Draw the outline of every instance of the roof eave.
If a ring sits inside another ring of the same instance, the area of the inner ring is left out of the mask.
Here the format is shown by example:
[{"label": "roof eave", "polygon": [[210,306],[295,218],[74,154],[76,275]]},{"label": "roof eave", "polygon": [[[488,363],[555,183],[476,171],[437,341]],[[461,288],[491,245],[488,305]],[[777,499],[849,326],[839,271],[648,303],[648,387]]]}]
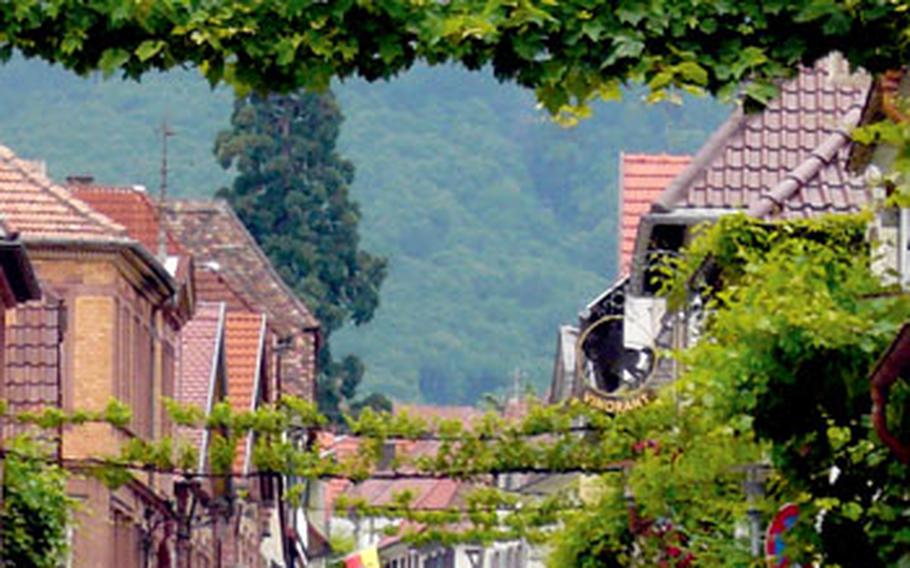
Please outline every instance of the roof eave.
[{"label": "roof eave", "polygon": [[239,228],[247,241],[248,246],[264,265],[269,276],[276,281],[283,292],[288,295],[303,320],[308,322],[303,327],[304,332],[320,328],[320,323],[299,297],[276,271],[271,261],[255,240],[229,203],[223,199],[215,199],[215,203]]},{"label": "roof eave", "polygon": [[150,281],[159,292],[159,303],[168,299],[176,293],[177,287],[176,283],[159,261],[139,243],[125,237],[110,237],[101,239],[61,237],[24,236],[23,240],[27,250],[38,248],[57,248],[65,250],[95,252],[104,252],[121,254],[128,263],[142,275],[150,277]]}]

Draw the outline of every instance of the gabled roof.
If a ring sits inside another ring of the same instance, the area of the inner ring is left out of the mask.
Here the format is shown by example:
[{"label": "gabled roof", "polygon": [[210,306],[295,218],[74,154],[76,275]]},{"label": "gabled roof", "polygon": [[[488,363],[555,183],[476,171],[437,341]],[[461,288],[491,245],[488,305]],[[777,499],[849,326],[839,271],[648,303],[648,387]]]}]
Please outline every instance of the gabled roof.
[{"label": "gabled roof", "polygon": [[[401,479],[391,480],[370,479],[349,489],[346,494],[362,498],[371,506],[380,506],[392,504],[396,495],[408,491],[412,496],[411,507],[425,511],[442,510],[463,506],[462,493],[471,487],[465,482],[451,479]],[[395,534],[383,537],[378,544],[378,548],[385,548],[400,540],[406,532],[419,532],[426,528],[422,524],[411,521],[400,523]]]},{"label": "gabled roof", "polygon": [[[405,489],[413,491],[416,499],[421,501],[423,505],[437,508],[448,506],[452,496],[448,497],[444,486],[433,484],[441,480],[414,478],[391,479],[377,478],[369,479],[360,484],[355,484],[347,479],[328,479],[323,485],[323,502],[325,509],[326,521],[332,515],[338,496],[345,493],[375,500],[374,505],[390,498],[393,492],[399,492]],[[322,456],[326,459],[334,459],[340,462],[354,458],[358,452],[361,444],[361,438],[345,435],[337,436],[329,432],[320,432],[316,441],[323,449]],[[438,440],[397,440],[395,444],[395,454],[404,455],[413,460],[422,457],[431,457],[438,452],[440,444]],[[395,471],[401,475],[415,472],[412,466],[401,466]],[[439,505],[439,500],[444,500],[445,504]]]},{"label": "gabled roof", "polygon": [[[207,413],[211,411],[217,387],[216,382],[219,370],[219,362],[224,356],[223,352],[225,321],[225,305],[221,303],[198,303],[194,316],[181,330],[179,337],[179,355],[177,359],[175,398],[182,403],[195,405]],[[201,463],[204,463],[206,451],[203,429],[193,429],[182,433],[199,448]]]},{"label": "gabled roof", "polygon": [[[227,373],[227,400],[235,412],[245,412],[254,410],[258,403],[258,393],[260,389],[261,372],[264,366],[266,325],[266,318],[263,314],[236,312],[228,312],[225,321],[225,342]],[[235,463],[235,471],[245,472],[249,470],[253,438],[249,435],[242,445],[238,445]]]},{"label": "gabled roof", "polygon": [[359,437],[347,435],[337,435],[330,431],[322,430],[317,432],[317,444],[326,455],[333,455],[336,459],[343,460],[354,456],[358,452],[361,442]]},{"label": "gabled roof", "polygon": [[[122,186],[97,184],[89,177],[69,177],[67,181],[67,188],[78,198],[124,227],[132,238],[136,240],[155,256],[159,250],[159,214],[158,207],[142,186]],[[169,232],[165,232],[168,255],[186,254]]]},{"label": "gabled roof", "polygon": [[162,263],[166,271],[177,281],[180,286],[176,300],[176,309],[169,312],[182,322],[192,314],[195,302],[194,269],[192,259],[168,231],[158,234],[161,228],[159,207],[148,195],[143,186],[120,186],[96,184],[92,178],[87,176],[72,176],[67,178],[67,187],[73,194],[99,212],[110,218],[125,228],[130,237],[139,243],[149,256],[161,260],[159,253],[159,238],[164,235],[166,247],[166,257]]},{"label": "gabled roof", "polygon": [[620,243],[618,273],[628,275],[640,217],[649,212],[652,204],[668,186],[691,162],[691,156],[683,156],[663,154],[650,154],[620,153]]},{"label": "gabled roof", "polygon": [[318,322],[311,312],[282,279],[258,245],[228,204],[222,200],[203,201],[183,200],[173,200],[166,203],[166,222],[175,236],[197,260],[198,265],[217,266],[219,272],[234,291],[240,295],[258,311],[268,314],[270,322],[286,333],[318,328]]},{"label": "gabled roof", "polygon": [[862,180],[847,173],[847,160],[850,147],[849,131],[857,122],[868,92],[869,80],[861,76],[839,77],[830,70],[831,57],[810,68],[803,68],[796,77],[782,85],[780,95],[762,113],[746,114],[739,108],[714,134],[694,157],[691,163],[663,192],[652,209],[656,212],[665,212],[675,209],[719,210],[747,210],[755,216],[803,217],[826,212],[849,212],[858,210],[867,201]]},{"label": "gabled roof", "polygon": [[19,231],[25,243],[41,241],[81,241],[125,243],[128,239],[124,228],[98,212],[49,179],[39,165],[19,158],[7,147],[0,145],[0,206],[4,219],[15,231]]},{"label": "gabled roof", "polygon": [[17,234],[31,251],[39,247],[83,250],[87,247],[120,254],[148,280],[142,284],[133,282],[144,291],[161,299],[170,297],[176,289],[173,278],[161,264],[137,242],[129,237],[125,228],[97,211],[48,178],[42,165],[18,158],[9,148],[0,145],[0,211],[7,229]]}]

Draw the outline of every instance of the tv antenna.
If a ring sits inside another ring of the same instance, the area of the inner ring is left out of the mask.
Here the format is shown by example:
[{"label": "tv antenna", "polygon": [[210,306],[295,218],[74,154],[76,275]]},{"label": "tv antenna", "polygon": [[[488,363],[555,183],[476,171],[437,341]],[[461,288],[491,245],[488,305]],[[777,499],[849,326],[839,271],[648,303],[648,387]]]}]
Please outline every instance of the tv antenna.
[{"label": "tv antenna", "polygon": [[168,156],[168,138],[176,135],[175,131],[171,129],[166,119],[163,119],[161,124],[160,131],[162,142],[162,154],[160,174],[160,182],[158,212],[159,217],[158,222],[158,256],[163,265],[167,258],[167,241],[164,220],[165,207],[167,196]]}]

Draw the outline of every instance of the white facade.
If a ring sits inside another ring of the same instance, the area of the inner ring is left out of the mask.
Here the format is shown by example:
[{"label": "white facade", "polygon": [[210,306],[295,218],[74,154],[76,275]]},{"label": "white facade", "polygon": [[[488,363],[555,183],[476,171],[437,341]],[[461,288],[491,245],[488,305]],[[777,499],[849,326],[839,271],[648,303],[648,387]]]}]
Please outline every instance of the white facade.
[{"label": "white facade", "polygon": [[432,546],[413,548],[400,540],[380,550],[380,558],[383,568],[544,568],[545,555],[541,549],[536,549],[521,541],[498,542],[486,547],[477,545],[463,544],[448,547]]}]

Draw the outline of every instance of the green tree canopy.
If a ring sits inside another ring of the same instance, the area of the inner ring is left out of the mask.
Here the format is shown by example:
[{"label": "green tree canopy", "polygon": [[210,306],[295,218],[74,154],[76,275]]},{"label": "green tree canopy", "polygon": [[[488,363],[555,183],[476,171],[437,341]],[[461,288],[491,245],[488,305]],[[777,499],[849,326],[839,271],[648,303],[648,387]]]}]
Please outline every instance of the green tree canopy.
[{"label": "green tree canopy", "polygon": [[82,74],[98,69],[137,78],[149,70],[196,65],[212,83],[225,82],[266,91],[290,92],[301,86],[325,88],[332,77],[390,78],[420,60],[433,64],[457,62],[472,70],[490,64],[498,77],[535,89],[541,101],[553,112],[599,95],[614,96],[622,82],[644,82],[658,95],[671,86],[724,94],[738,88],[745,79],[755,79],[746,96],[761,104],[774,94],[769,80],[791,73],[798,63],[809,63],[836,49],[844,53],[850,62],[875,72],[898,67],[908,59],[910,12],[901,0],[861,0],[854,2],[815,0],[757,2],[670,0],[644,3],[614,0],[597,0],[581,3],[546,0],[453,0],[446,2],[407,0],[316,2],[274,2],[261,0],[196,2],[173,0],[106,2],[17,0],[0,6],[0,48],[7,57],[15,51],[57,63]]}]

